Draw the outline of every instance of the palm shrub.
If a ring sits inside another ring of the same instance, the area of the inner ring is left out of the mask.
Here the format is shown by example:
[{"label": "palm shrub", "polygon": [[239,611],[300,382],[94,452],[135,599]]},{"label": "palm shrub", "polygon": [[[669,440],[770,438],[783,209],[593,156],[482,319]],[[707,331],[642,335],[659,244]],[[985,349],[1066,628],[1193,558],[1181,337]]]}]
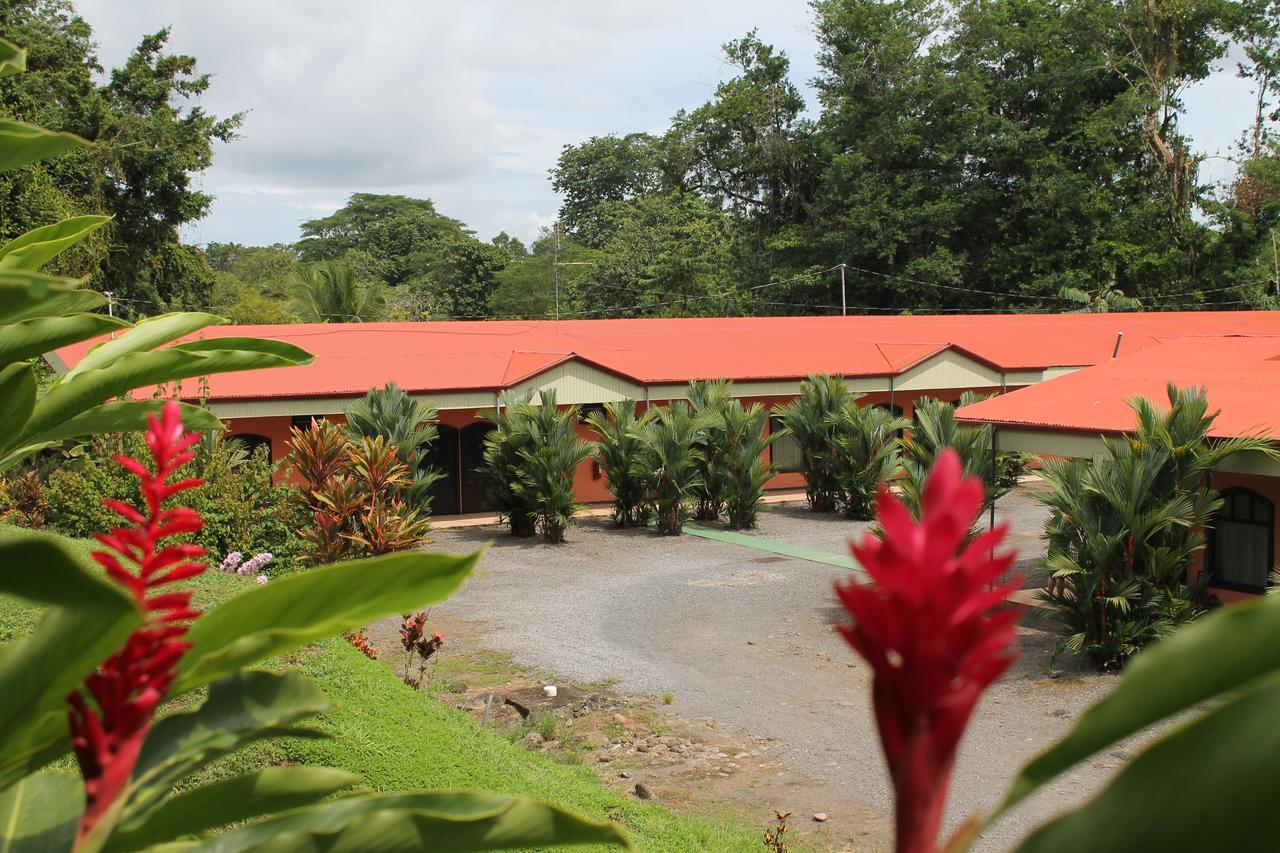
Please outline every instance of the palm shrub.
[{"label": "palm shrub", "polygon": [[685,401],[674,401],[668,405],[653,408],[653,419],[633,432],[645,448],[645,464],[651,472],[650,493],[658,532],[667,535],[679,535],[689,516],[692,502],[697,499],[701,478],[698,465],[704,458],[699,446],[705,439],[706,419],[695,414]]},{"label": "palm shrub", "polygon": [[758,402],[744,408],[737,400],[731,400],[721,408],[719,426],[724,432],[724,445],[717,462],[718,475],[722,484],[723,509],[728,526],[733,529],[750,529],[756,526],[759,503],[763,497],[766,483],[776,472],[776,467],[764,458],[764,452],[775,439],[774,435],[766,435],[767,413]]},{"label": "palm shrub", "polygon": [[521,475],[513,487],[534,517],[537,529],[546,541],[556,543],[563,542],[565,529],[579,507],[574,490],[574,479],[579,467],[595,453],[593,444],[578,436],[575,426],[578,421],[578,406],[570,406],[560,409],[556,406],[554,391],[545,391],[541,393],[540,405],[526,407],[523,416],[529,418],[526,427],[531,438],[529,446],[521,451]]},{"label": "palm shrub", "polygon": [[531,536],[539,532],[549,542],[563,542],[564,531],[578,508],[573,486],[577,470],[594,452],[593,444],[579,437],[575,429],[579,410],[577,406],[558,407],[554,390],[541,391],[537,405],[529,396],[502,395],[498,409],[479,413],[496,427],[485,439],[485,470],[491,481],[490,496],[500,513],[508,519],[514,536]]},{"label": "palm shrub", "polygon": [[[900,484],[907,504],[918,517],[922,492],[927,474],[944,448],[951,447],[959,454],[965,477],[975,477],[982,481],[988,505],[1006,492],[1009,488],[997,485],[998,457],[993,460],[992,428],[988,425],[974,427],[960,424],[955,417],[956,405],[931,398],[922,398],[915,406],[910,436],[900,439],[904,476]],[[978,401],[980,396],[967,392],[961,399],[961,405]]]},{"label": "palm shrub", "polygon": [[809,376],[801,383],[799,396],[794,400],[775,408],[775,415],[799,446],[809,508],[816,512],[832,512],[836,509],[839,489],[836,473],[837,468],[833,416],[847,406],[853,397],[841,378],[823,374]]},{"label": "palm shrub", "polygon": [[530,394],[516,395],[510,392],[502,392],[496,409],[480,411],[477,415],[493,424],[494,428],[485,438],[482,470],[489,480],[488,495],[490,503],[509,525],[512,535],[519,537],[532,537],[536,532],[537,517],[520,487],[523,470],[523,453],[532,448],[532,437],[528,431]]},{"label": "palm shrub", "polygon": [[613,524],[620,528],[641,526],[645,521],[650,484],[650,473],[645,464],[645,445],[637,433],[645,428],[652,417],[649,410],[637,418],[635,400],[604,403],[603,411],[592,412],[585,420],[598,435],[596,445],[599,463],[614,499]]},{"label": "palm shrub", "polygon": [[[101,295],[33,271],[107,219],[90,216],[38,229],[0,247],[0,471],[66,439],[123,431],[149,431],[146,456],[126,462],[147,500],[114,504],[120,516],[91,568],[60,540],[26,532],[0,541],[0,594],[43,613],[35,629],[0,646],[0,842],[3,849],[115,850],[204,845],[223,828],[216,845],[227,852],[265,848],[286,835],[300,848],[327,845],[357,849],[376,836],[380,849],[544,847],[560,843],[627,843],[623,832],[526,799],[486,794],[428,793],[372,794],[352,790],[356,776],[320,767],[268,767],[197,786],[187,781],[210,763],[268,737],[316,735],[294,725],[330,707],[317,685],[295,672],[253,667],[354,626],[445,599],[464,581],[479,557],[411,552],[332,566],[248,589],[207,614],[195,611],[185,581],[204,570],[199,546],[164,540],[201,530],[200,514],[173,499],[197,483],[173,478],[191,444],[182,427],[221,428],[211,413],[172,401],[111,400],[137,387],[213,373],[306,363],[311,356],[290,345],[239,338],[162,346],[218,320],[208,315],[169,314],[137,325],[86,312],[107,302]],[[88,144],[79,138],[0,118],[0,170],[12,169]],[[28,358],[114,330],[118,333],[39,394]],[[27,52],[0,38],[0,77],[24,71]],[[79,779],[61,768],[73,752],[81,769]],[[182,700],[160,721],[155,712],[165,700]]]},{"label": "palm shrub", "polygon": [[1103,453],[1091,460],[1046,461],[1043,472],[1048,489],[1036,497],[1051,510],[1045,529],[1047,552],[1042,564],[1051,581],[1041,595],[1043,610],[1061,626],[1060,650],[1081,654],[1102,669],[1118,669],[1134,654],[1202,613],[1195,600],[1208,577],[1204,576],[1193,586],[1186,581],[1192,558],[1205,546],[1203,532],[1222,502],[1208,484],[1210,472],[1227,457],[1247,450],[1275,455],[1273,442],[1258,436],[1210,442],[1207,435],[1217,414],[1209,414],[1204,391],[1168,386],[1169,411],[1160,411],[1148,400],[1135,399],[1136,430],[1124,440],[1106,440]]},{"label": "palm shrub", "polygon": [[909,421],[881,407],[859,407],[855,396],[830,417],[833,429],[835,474],[837,486],[837,506],[848,519],[869,520],[874,519],[876,494],[880,485],[896,478],[901,469],[898,432],[911,425]]},{"label": "palm shrub", "polygon": [[438,438],[437,409],[428,402],[415,400],[394,383],[387,383],[382,389],[370,388],[362,399],[344,409],[348,434],[354,439],[382,436],[395,447],[397,454],[411,474],[412,480],[404,496],[407,501],[415,505],[424,516],[431,512],[431,487],[445,475],[439,469],[422,466],[428,446]]},{"label": "palm shrub", "polygon": [[700,483],[695,487],[696,500],[694,518],[703,521],[716,521],[722,513],[727,485],[725,469],[728,455],[732,452],[726,426],[726,411],[739,405],[732,395],[732,385],[727,379],[695,380],[688,384],[687,395],[691,409],[705,422],[703,437],[698,446],[701,456],[697,463]]},{"label": "palm shrub", "polygon": [[381,282],[362,283],[357,281],[353,268],[347,262],[328,260],[296,268],[294,283],[290,286],[288,308],[304,322],[319,323],[338,323],[371,322],[384,319],[387,311],[385,289]]}]

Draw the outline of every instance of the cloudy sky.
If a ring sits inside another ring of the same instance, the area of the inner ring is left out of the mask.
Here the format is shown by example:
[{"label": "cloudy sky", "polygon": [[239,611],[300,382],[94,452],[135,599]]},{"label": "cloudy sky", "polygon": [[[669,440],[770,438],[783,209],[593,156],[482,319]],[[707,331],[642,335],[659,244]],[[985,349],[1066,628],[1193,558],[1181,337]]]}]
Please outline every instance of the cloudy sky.
[{"label": "cloudy sky", "polygon": [[[260,244],[297,240],[299,223],[338,209],[353,191],[392,192],[432,198],[443,213],[462,220],[486,239],[503,230],[526,239],[553,219],[559,204],[546,175],[562,145],[609,132],[661,131],[674,111],[706,102],[718,81],[728,75],[718,46],[752,28],[789,54],[798,83],[814,77],[816,47],[805,0],[381,0],[370,4],[333,0],[76,0],[77,7],[94,28],[106,67],[121,63],[143,33],[172,26],[172,49],[193,54],[215,79],[202,104],[218,116],[248,110],[241,139],[220,148],[201,185],[218,198],[210,215],[185,234],[192,242],[227,241]],[[1187,96],[1192,117],[1189,129],[1205,151],[1223,153],[1248,118],[1247,91],[1232,77],[1233,66]],[[1226,168],[1222,161],[1209,161],[1216,175]]]}]

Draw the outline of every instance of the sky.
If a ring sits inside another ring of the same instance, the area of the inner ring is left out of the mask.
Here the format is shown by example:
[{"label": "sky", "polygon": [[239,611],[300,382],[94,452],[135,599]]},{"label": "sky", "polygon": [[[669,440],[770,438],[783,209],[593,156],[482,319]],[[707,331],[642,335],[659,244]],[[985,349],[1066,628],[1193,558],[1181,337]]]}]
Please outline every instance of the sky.
[{"label": "sky", "polygon": [[[190,243],[233,242],[256,245],[296,241],[300,223],[333,212],[354,192],[399,193],[432,199],[440,212],[464,222],[485,240],[503,230],[526,241],[554,220],[559,204],[547,174],[563,146],[604,134],[664,130],[673,113],[705,103],[729,72],[719,46],[751,30],[790,55],[794,80],[802,85],[812,108],[817,46],[805,0],[383,0],[367,3],[331,0],[75,0],[78,10],[94,29],[104,67],[121,64],[143,34],[170,26],[172,51],[192,54],[214,79],[200,105],[217,116],[246,111],[240,140],[217,146],[213,167],[196,180],[199,187],[217,198],[209,215],[183,233]],[[1208,154],[1224,155],[1250,115],[1248,90],[1227,60],[1223,71],[1186,94],[1189,117],[1185,128]],[[1216,180],[1231,174],[1226,160],[1209,159],[1205,173]]]}]

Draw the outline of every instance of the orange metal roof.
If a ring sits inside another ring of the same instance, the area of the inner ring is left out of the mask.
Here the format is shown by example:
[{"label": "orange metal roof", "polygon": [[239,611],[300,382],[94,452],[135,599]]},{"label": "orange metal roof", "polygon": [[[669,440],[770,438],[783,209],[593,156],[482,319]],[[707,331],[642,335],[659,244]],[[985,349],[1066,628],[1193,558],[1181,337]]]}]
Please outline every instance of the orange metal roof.
[{"label": "orange metal roof", "polygon": [[[1133,352],[1165,339],[1208,334],[1280,334],[1280,312],[1169,312],[1112,314],[742,318],[450,322],[220,326],[201,331],[204,337],[240,335],[274,338],[296,344],[317,356],[311,366],[210,376],[210,398],[218,400],[357,395],[391,380],[412,393],[502,389],[570,358],[579,358],[642,384],[681,383],[698,378],[723,377],[740,381],[792,379],[819,372],[856,376],[894,376],[948,347],[1005,371],[1090,365],[1109,358],[1118,332],[1124,332],[1124,351]],[[79,344],[57,351],[64,362],[73,366],[89,347]]]},{"label": "orange metal roof", "polygon": [[1023,429],[1099,433],[1120,433],[1134,430],[1134,413],[1126,402],[1142,396],[1167,409],[1166,383],[1206,389],[1210,412],[1220,410],[1209,435],[1220,438],[1245,436],[1265,432],[1280,435],[1280,337],[1187,337],[1136,352],[1123,352],[1118,359],[967,406],[958,411],[958,419]]}]

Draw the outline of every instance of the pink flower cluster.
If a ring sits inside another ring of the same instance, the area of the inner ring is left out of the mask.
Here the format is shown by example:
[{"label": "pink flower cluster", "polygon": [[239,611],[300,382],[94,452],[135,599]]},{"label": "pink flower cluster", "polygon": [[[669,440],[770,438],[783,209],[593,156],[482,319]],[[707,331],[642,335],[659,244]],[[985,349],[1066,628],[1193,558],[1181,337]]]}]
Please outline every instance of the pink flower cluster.
[{"label": "pink flower cluster", "polygon": [[[238,551],[234,551],[227,554],[219,567],[220,572],[233,573],[243,576],[258,575],[263,568],[272,561],[273,555],[269,552],[262,552],[243,562],[243,555]],[[261,579],[258,583],[265,583]]]}]

